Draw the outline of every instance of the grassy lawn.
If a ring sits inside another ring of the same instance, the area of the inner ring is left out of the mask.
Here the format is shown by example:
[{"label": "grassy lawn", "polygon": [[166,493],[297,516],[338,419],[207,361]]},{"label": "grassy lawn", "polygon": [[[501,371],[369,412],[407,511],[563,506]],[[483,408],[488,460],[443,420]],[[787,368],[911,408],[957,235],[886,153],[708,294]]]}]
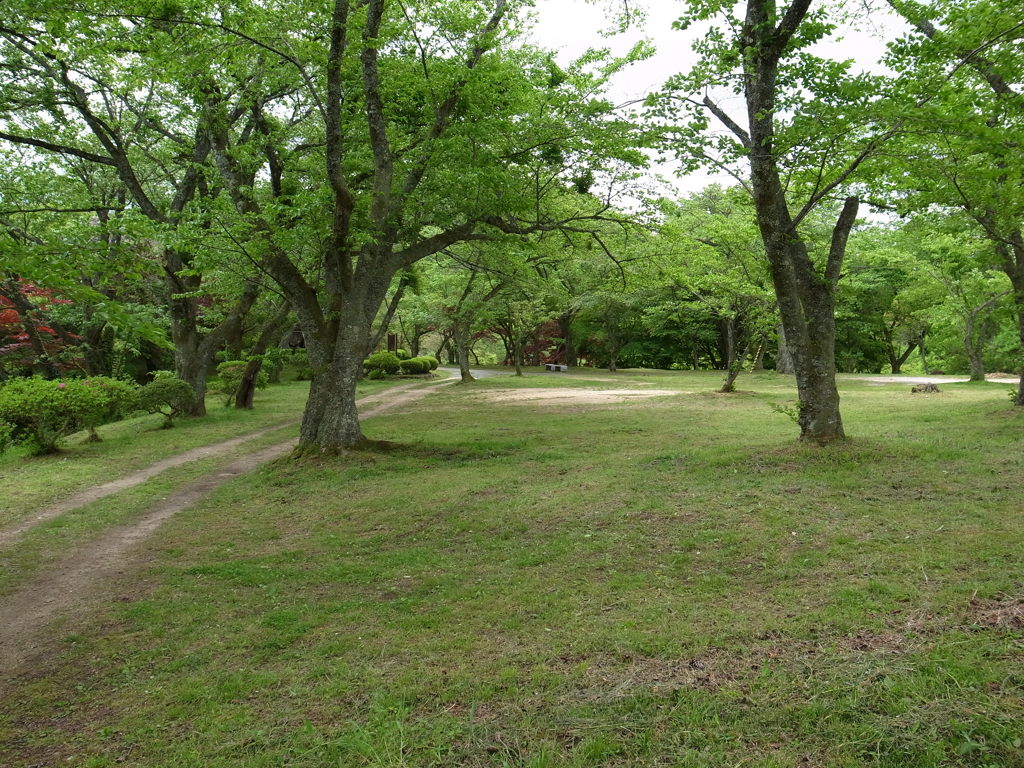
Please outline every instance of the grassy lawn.
[{"label": "grassy lawn", "polygon": [[[713,395],[719,374],[593,371],[562,376],[503,377],[441,388],[403,413],[370,419],[365,432],[397,447],[326,462],[279,463],[224,485],[213,497],[171,519],[151,542],[153,565],[116,586],[93,623],[66,637],[64,655],[8,691],[0,708],[0,764],[151,767],[492,766],[539,768],[602,766],[1024,766],[1024,414],[1010,410],[1005,385],[947,385],[939,395],[910,395],[908,385],[842,384],[848,443],[824,449],[797,444],[795,425],[776,409],[793,399],[791,379],[744,375],[734,396]],[[670,389],[684,394],[602,405],[578,398],[509,400],[507,390]],[[97,467],[139,450],[109,441],[93,450]],[[59,459],[25,463],[41,487],[62,466]]]},{"label": "grassy lawn", "polygon": [[[27,458],[23,449],[14,449],[0,456],[0,526],[8,525],[29,515],[38,508],[62,499],[83,488],[98,484],[147,466],[158,460],[195,448],[278,425],[296,424],[300,421],[309,382],[291,382],[271,387],[258,393],[253,411],[241,411],[223,406],[223,396],[207,397],[208,417],[200,419],[179,419],[173,429],[160,429],[164,419],[158,415],[146,415],[99,427],[102,443],[85,443],[85,432],[64,440],[62,452],[57,455]],[[357,396],[370,394],[388,386],[393,382],[366,382],[360,384]]]}]

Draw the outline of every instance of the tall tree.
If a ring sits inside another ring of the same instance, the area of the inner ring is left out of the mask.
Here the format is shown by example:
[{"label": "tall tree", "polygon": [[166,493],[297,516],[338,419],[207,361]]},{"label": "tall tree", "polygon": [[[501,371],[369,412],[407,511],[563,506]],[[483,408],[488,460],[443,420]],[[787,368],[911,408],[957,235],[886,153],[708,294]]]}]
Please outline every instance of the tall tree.
[{"label": "tall tree", "polygon": [[[29,148],[52,158],[51,164],[70,179],[81,179],[86,191],[100,199],[112,184],[94,184],[97,169],[116,183],[138,217],[147,221],[165,280],[177,375],[191,384],[197,394],[192,415],[203,415],[207,373],[220,346],[234,333],[258,296],[258,282],[249,279],[232,299],[232,306],[209,328],[203,321],[204,278],[182,230],[211,223],[193,215],[216,191],[210,188],[205,172],[211,155],[211,114],[195,99],[195,89],[169,79],[184,59],[198,68],[188,73],[193,82],[199,68],[195,57],[205,56],[206,72],[220,71],[211,59],[219,53],[205,41],[176,38],[170,46],[160,44],[167,19],[133,20],[115,2],[73,7],[59,2],[7,2],[0,13],[0,141]],[[231,122],[243,119],[248,114],[248,100],[236,93],[228,96]],[[108,201],[93,199],[93,209],[111,208]],[[163,8],[165,17],[175,13],[170,5]],[[159,53],[147,62],[142,53]]]},{"label": "tall tree", "polygon": [[909,0],[889,0],[889,5],[912,25],[913,31],[891,47],[890,64],[915,76],[906,78],[910,101],[923,92],[937,93],[927,109],[916,115],[916,131],[909,135],[891,169],[894,195],[904,210],[925,210],[936,205],[963,210],[994,246],[1000,268],[1010,280],[1020,343],[1020,381],[1014,403],[1024,407],[1024,161],[1020,151],[1024,138],[1024,95],[1020,75],[1024,62],[1024,30],[1019,3],[1012,0],[939,0],[925,5]]},{"label": "tall tree", "polygon": [[[894,131],[871,123],[871,102],[879,93],[879,78],[852,71],[852,62],[820,58],[809,50],[836,30],[824,7],[811,10],[812,0],[795,0],[780,6],[773,0],[727,1],[711,3],[691,2],[681,27],[697,21],[720,20],[697,46],[704,58],[696,68],[672,80],[657,103],[659,116],[672,127],[666,133],[691,166],[710,164],[733,173],[751,195],[787,342],[795,367],[801,439],[825,444],[845,437],[835,380],[835,289],[861,201],[849,186],[856,171]],[[812,212],[830,205],[837,211],[827,247],[815,254],[802,228]],[[747,109],[741,118],[728,113],[721,97],[731,92],[741,96]],[[730,132],[725,136],[710,132],[711,120],[716,120]]]},{"label": "tall tree", "polygon": [[[275,165],[245,150],[252,138],[226,120],[228,106],[216,91],[209,94],[207,108],[220,115],[211,147],[225,188],[239,215],[246,239],[261,243],[259,258],[297,312],[314,376],[300,434],[300,452],[338,452],[364,443],[353,394],[371,339],[371,329],[394,275],[424,258],[462,242],[498,240],[562,228],[575,228],[610,217],[609,202],[591,198],[554,209],[551,202],[563,200],[569,178],[590,166],[644,162],[630,143],[632,128],[600,94],[605,82],[625,61],[608,62],[601,53],[588,54],[575,68],[563,72],[537,51],[510,47],[520,3],[503,0],[447,3],[334,0],[329,17],[314,21],[327,40],[326,50],[312,43],[291,54],[294,36],[278,15],[249,7],[226,23],[223,5],[202,18],[179,21],[217,28],[255,60],[270,53],[296,76],[296,91],[308,106],[307,119],[290,131],[269,135],[278,157],[303,140],[322,147],[322,167],[307,164],[285,169],[314,191],[307,211],[298,215],[308,239],[318,244],[316,257],[307,265],[282,245],[282,197],[261,183],[262,168]],[[267,115],[281,107],[265,83],[248,83]],[[310,24],[306,16],[295,16],[298,29]]]}]

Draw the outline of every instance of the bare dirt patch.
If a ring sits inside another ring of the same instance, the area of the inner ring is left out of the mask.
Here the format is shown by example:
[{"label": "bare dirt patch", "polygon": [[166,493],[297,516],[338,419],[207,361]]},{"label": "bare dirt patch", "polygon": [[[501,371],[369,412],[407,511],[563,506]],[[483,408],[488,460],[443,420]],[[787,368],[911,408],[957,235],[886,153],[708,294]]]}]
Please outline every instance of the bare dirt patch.
[{"label": "bare dirt patch", "polygon": [[664,396],[687,394],[675,390],[591,389],[549,388],[497,390],[481,393],[477,395],[489,401],[504,403],[535,403],[551,405],[591,404],[603,404],[618,403]]},{"label": "bare dirt patch", "polygon": [[1009,595],[1001,595],[994,599],[973,598],[969,604],[969,618],[972,623],[988,628],[1014,630],[1024,630],[1024,595],[1013,596]]}]

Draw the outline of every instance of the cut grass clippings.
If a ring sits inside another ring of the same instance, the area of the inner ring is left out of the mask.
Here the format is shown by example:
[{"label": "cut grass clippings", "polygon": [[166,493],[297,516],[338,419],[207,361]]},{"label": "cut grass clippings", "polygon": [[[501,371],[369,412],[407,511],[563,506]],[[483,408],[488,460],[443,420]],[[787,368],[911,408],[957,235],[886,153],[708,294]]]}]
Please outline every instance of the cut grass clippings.
[{"label": "cut grass clippings", "polygon": [[[155,561],[115,590],[131,600],[99,606],[96,620],[66,638],[66,653],[5,692],[1,735],[9,765],[193,767],[332,766],[841,766],[1023,766],[1024,572],[1022,413],[1009,409],[1002,387],[944,386],[940,395],[909,395],[909,387],[843,382],[843,412],[852,441],[824,449],[795,442],[795,426],[772,408],[792,400],[791,380],[771,375],[741,377],[736,397],[713,394],[719,375],[625,371],[608,384],[541,377],[491,379],[443,388],[399,414],[371,419],[366,434],[400,446],[326,461],[279,462],[220,487],[207,501],[179,513],[150,541]],[[619,404],[492,403],[475,393],[538,386],[653,387],[695,393]]]}]

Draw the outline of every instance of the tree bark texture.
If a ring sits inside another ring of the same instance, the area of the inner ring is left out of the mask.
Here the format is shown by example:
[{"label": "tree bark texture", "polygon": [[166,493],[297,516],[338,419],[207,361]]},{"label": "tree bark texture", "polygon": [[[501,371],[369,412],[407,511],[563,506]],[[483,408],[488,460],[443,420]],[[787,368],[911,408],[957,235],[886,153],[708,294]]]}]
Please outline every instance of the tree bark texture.
[{"label": "tree bark texture", "polygon": [[234,407],[240,409],[252,409],[254,405],[254,400],[258,377],[263,365],[263,356],[269,348],[273,337],[279,333],[282,326],[286,321],[290,312],[290,308],[287,302],[282,302],[275,313],[265,324],[256,342],[250,352],[250,356],[235,395]]},{"label": "tree bark texture", "polygon": [[750,179],[758,226],[768,259],[783,326],[785,342],[793,358],[799,404],[800,439],[824,444],[845,438],[836,385],[834,302],[834,288],[839,276],[848,237],[858,210],[858,198],[848,197],[835,226],[825,274],[819,274],[798,231],[799,222],[790,211],[775,154],[774,127],[779,60],[806,14],[811,0],[794,0],[784,14],[775,15],[775,4],[769,0],[748,0],[746,19],[743,27],[744,85],[749,133],[738,132],[749,153]]}]

